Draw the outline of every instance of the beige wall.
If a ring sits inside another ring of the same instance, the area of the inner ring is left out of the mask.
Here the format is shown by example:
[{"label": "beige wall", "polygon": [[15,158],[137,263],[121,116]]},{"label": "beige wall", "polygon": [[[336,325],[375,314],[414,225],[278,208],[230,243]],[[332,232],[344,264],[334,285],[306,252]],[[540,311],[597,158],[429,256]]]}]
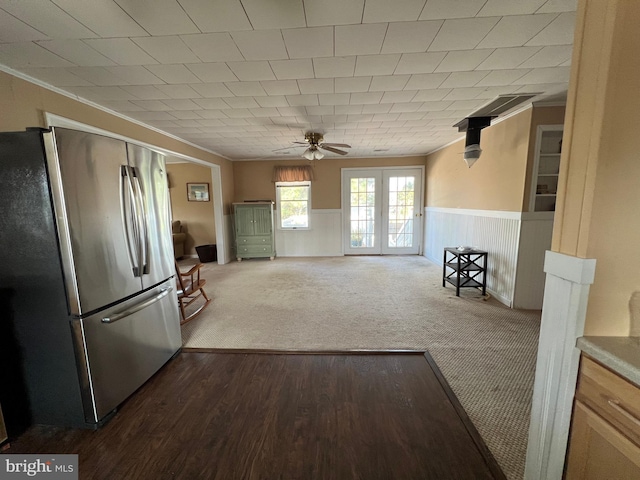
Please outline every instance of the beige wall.
[{"label": "beige wall", "polygon": [[118,134],[214,164],[220,165],[225,205],[227,212],[233,197],[233,171],[230,161],[167,136],[67,97],[0,71],[0,131],[21,131],[28,127],[46,127],[44,113],[51,113]]},{"label": "beige wall", "polygon": [[[590,289],[585,328],[585,335],[628,335],[630,327],[629,301],[632,294],[640,290],[640,255],[637,251],[640,241],[640,167],[637,133],[637,120],[640,109],[640,92],[637,87],[637,74],[640,70],[640,37],[637,32],[637,24],[640,19],[640,2],[587,0],[581,2],[576,29],[572,83],[567,110],[567,120],[561,170],[562,185],[554,229],[553,250],[581,258],[593,258],[597,261],[594,285]],[[566,154],[564,146],[568,143]]]},{"label": "beige wall", "polygon": [[312,162],[302,159],[298,161],[265,161],[233,162],[233,169],[235,184],[235,201],[253,200],[260,199],[275,201],[275,187],[272,181],[273,167],[283,165],[313,165],[315,177],[312,187],[312,209],[341,209],[341,169],[396,166],[421,166],[425,164],[425,157],[378,158],[364,159],[348,158],[326,158]]},{"label": "beige wall", "polygon": [[[185,255],[196,254],[195,246],[206,244],[216,244],[215,220],[213,204],[213,189],[212,187],[211,168],[192,163],[172,163],[166,165],[170,180],[170,189],[172,216],[173,220],[180,220],[183,226],[183,230],[187,235],[185,246]],[[195,202],[187,200],[187,183],[209,183],[210,202]]]},{"label": "beige wall", "polygon": [[469,169],[463,159],[464,139],[428,156],[426,176],[427,206],[438,207],[504,211],[528,211],[530,188],[537,125],[562,124],[564,116],[564,107],[533,107],[482,130],[480,144],[483,151],[477,162]]}]

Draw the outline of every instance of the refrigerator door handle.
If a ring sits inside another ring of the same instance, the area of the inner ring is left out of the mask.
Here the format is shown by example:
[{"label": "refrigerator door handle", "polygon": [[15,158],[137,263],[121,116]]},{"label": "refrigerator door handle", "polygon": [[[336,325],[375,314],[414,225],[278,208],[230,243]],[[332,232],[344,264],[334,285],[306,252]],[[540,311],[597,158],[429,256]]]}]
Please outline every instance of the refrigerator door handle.
[{"label": "refrigerator door handle", "polygon": [[159,294],[146,300],[139,303],[121,312],[116,313],[108,317],[101,318],[102,323],[113,323],[124,318],[133,314],[157,302],[168,295],[174,288],[170,285],[169,287],[163,288]]},{"label": "refrigerator door handle", "polygon": [[120,191],[121,199],[121,216],[126,237],[127,249],[133,270],[134,277],[141,277],[140,260],[140,248],[137,207],[131,177],[130,167],[126,165],[121,165],[121,186]]},{"label": "refrigerator door handle", "polygon": [[139,214],[138,218],[139,224],[139,230],[142,232],[140,236],[141,248],[141,274],[149,274],[149,235],[148,216],[145,210],[144,197],[144,193],[138,176],[135,167],[131,167],[133,174],[133,180],[135,184],[137,200],[139,205]]}]

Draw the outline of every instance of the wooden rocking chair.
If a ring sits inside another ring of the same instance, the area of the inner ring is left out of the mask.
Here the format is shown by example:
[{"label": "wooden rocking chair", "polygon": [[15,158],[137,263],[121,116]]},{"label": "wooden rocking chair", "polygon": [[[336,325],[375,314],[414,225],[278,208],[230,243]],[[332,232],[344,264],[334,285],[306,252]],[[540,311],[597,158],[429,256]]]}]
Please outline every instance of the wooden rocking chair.
[{"label": "wooden rocking chair", "polygon": [[[203,288],[207,280],[200,278],[200,270],[203,265],[199,263],[195,265],[187,272],[181,272],[177,262],[175,262],[177,286],[177,293],[181,317],[181,326],[196,317],[209,304],[211,300],[206,294]],[[200,297],[203,297],[204,303],[195,311],[187,315],[186,309],[191,303]]]}]

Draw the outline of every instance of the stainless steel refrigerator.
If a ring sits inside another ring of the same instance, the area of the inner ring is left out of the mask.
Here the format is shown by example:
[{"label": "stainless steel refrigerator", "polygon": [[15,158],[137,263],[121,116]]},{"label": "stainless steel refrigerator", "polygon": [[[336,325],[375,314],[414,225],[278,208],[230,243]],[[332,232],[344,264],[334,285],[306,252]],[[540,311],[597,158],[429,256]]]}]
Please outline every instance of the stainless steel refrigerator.
[{"label": "stainless steel refrigerator", "polygon": [[[1,323],[2,346],[15,352],[14,363],[2,367],[19,369],[19,377],[25,388],[31,423],[76,426],[96,426],[101,424],[116,408],[180,350],[181,340],[175,285],[168,188],[163,155],[150,149],[105,136],[61,128],[0,133],[0,256],[0,306],[7,316]],[[3,397],[11,394],[4,385]]]}]

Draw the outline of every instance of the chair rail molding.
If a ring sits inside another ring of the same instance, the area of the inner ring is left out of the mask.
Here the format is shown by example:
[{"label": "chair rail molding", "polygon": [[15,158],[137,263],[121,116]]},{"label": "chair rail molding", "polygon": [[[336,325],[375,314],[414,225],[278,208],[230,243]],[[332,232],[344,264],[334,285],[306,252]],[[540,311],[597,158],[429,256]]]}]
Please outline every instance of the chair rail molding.
[{"label": "chair rail molding", "polygon": [[524,480],[553,480],[562,478],[578,370],[580,352],[576,347],[576,340],[583,335],[589,289],[594,280],[596,259],[584,259],[550,251],[546,251],[544,267],[546,278],[531,414]]}]

